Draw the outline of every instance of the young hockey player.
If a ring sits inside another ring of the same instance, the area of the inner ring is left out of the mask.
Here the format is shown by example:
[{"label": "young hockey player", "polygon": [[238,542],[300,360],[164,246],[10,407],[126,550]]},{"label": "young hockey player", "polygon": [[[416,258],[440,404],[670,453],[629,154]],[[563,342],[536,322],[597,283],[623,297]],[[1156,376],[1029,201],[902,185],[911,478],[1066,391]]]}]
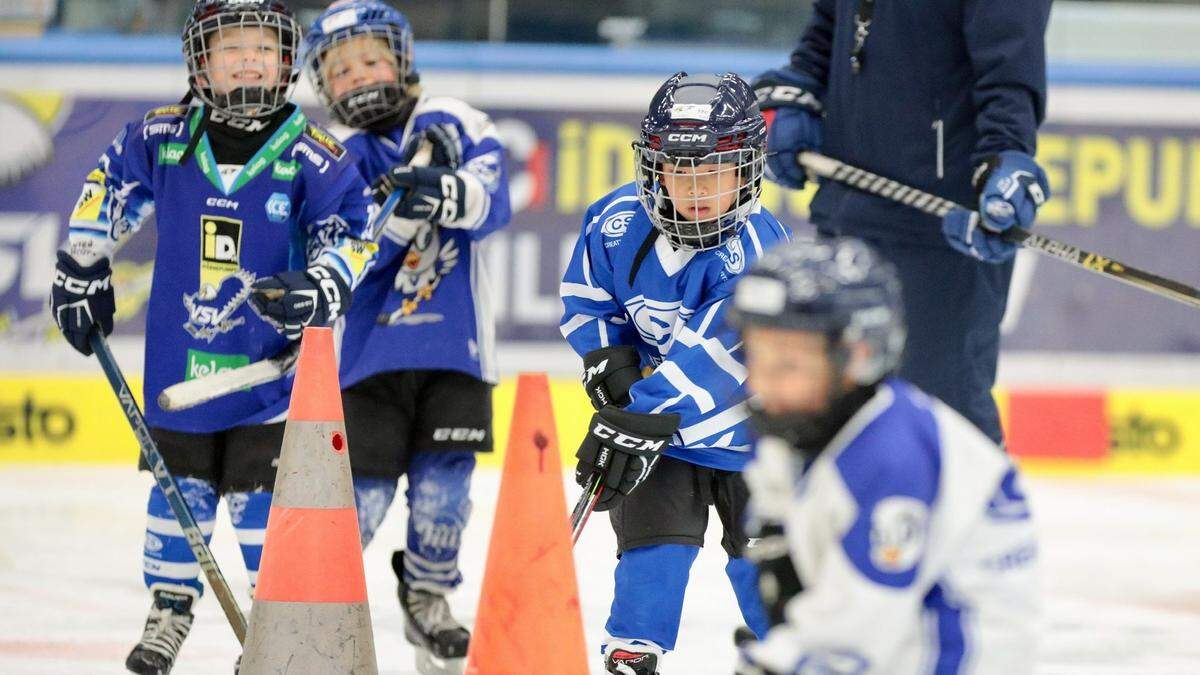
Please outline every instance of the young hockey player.
[{"label": "young hockey player", "polygon": [[[409,513],[406,549],[392,554],[408,640],[417,647],[417,668],[425,675],[461,672],[470,633],[452,617],[445,595],[461,582],[458,559],[461,536],[471,509],[469,490],[476,453],[491,450],[491,391],[496,379],[493,351],[493,324],[480,245],[484,237],[509,223],[510,211],[504,153],[494,125],[485,114],[458,100],[422,95],[413,65],[411,29],[403,14],[377,0],[337,2],[316,20],[307,36],[309,74],[330,115],[351,129],[338,129],[365,179],[373,181],[377,203],[398,189],[404,193],[384,229],[378,264],[367,276],[348,315],[342,342],[342,386],[363,544],[369,543],[395,496],[399,477],[406,473]],[[422,145],[432,150],[427,163],[412,159]]]},{"label": "young hockey player", "polygon": [[[636,179],[593,204],[585,215],[582,232],[560,289],[565,308],[560,330],[584,361],[584,385],[597,411],[578,454],[577,481],[586,486],[596,473],[603,486],[596,510],[607,510],[619,544],[614,599],[606,629],[605,666],[609,672],[636,675],[656,674],[663,652],[674,649],[690,567],[703,543],[710,507],[714,505],[725,531],[722,544],[730,559],[726,568],[746,622],[760,635],[766,628],[752,564],[744,558],[748,540],[741,524],[748,493],[739,472],[749,457],[752,443],[743,406],[745,370],[737,360],[740,344],[723,320],[735,279],[768,248],[789,238],[789,231],[759,204],[764,161],[765,124],[747,84],[735,75],[691,76],[680,72],[667,80],[653,97],[635,148]],[[641,380],[642,368],[654,371]]]},{"label": "young hockey player", "polygon": [[799,240],[771,251],[738,282],[728,317],[741,331],[755,426],[765,435],[744,475],[751,488],[751,511],[761,538],[750,553],[761,568],[760,585],[773,626],[762,641],[744,644],[739,674],[750,675],[820,672],[890,675],[969,672],[992,675],[1032,674],[1038,612],[1035,533],[1017,470],[995,442],[946,405],[892,374],[899,362],[906,330],[896,269],[860,239]]},{"label": "young hockey player", "polygon": [[[343,148],[287,100],[297,74],[298,25],[282,2],[207,0],[197,4],[182,36],[194,104],[161,107],[123,128],[88,177],[71,219],[68,245],[59,253],[51,303],[58,326],[76,349],[89,355],[88,334],[97,327],[110,334],[114,310],[110,260],[119,240],[139,229],[153,213],[157,220],[157,250],[146,320],[145,369],[146,416],[154,438],[205,535],[211,533],[219,495],[225,495],[252,584],[257,573],[290,387],[288,378],[227,396],[190,411],[167,413],[156,405],[157,394],[170,383],[269,357],[299,337],[304,326],[330,323],[349,306],[351,291],[374,257],[375,246],[365,235],[370,198],[367,187]],[[192,605],[202,592],[199,568],[161,491],[154,487],[149,500],[143,576],[155,599],[142,637],[125,663],[135,673],[167,674],[192,623]]]}]

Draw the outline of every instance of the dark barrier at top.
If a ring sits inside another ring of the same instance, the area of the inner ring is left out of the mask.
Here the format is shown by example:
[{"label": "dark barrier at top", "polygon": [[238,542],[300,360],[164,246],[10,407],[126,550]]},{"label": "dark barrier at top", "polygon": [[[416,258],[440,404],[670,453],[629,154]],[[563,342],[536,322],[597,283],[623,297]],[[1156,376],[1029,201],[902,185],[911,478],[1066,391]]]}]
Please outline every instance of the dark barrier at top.
[{"label": "dark barrier at top", "polygon": [[[1193,285],[1200,283],[1200,129],[1111,125],[1051,124],[1043,128],[1038,157],[1049,172],[1054,198],[1042,211],[1037,227],[1048,234]],[[628,113],[504,109],[492,112],[510,151],[510,174],[515,213],[512,226],[490,238],[488,252],[501,340],[559,342],[557,282],[588,203],[633,177],[630,148],[639,116]],[[44,340],[52,329],[45,307],[56,248],[65,237],[67,219],[87,173],[120,127],[163,101],[117,101],[45,95],[0,98],[0,119],[18,121],[0,148],[0,340]],[[1200,316],[1193,310],[1052,261],[1030,257],[1018,270],[1004,344],[1007,349],[1142,352],[1200,352]],[[155,238],[151,224],[120,252],[114,275],[119,304],[118,331],[127,335],[141,332]],[[792,226],[804,228],[810,192],[787,192],[771,187],[764,191],[764,204]]]}]

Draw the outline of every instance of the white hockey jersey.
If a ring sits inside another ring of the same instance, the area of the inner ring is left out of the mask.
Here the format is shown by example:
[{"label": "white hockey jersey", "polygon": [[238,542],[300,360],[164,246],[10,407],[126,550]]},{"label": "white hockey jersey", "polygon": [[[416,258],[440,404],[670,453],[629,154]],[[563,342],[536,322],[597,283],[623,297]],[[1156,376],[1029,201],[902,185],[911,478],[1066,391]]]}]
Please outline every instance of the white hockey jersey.
[{"label": "white hockey jersey", "polygon": [[752,508],[768,510],[760,484],[792,471],[791,496],[773,515],[782,518],[790,555],[805,589],[785,605],[786,622],[772,629],[763,640],[746,648],[752,661],[778,672],[899,675],[928,674],[1022,675],[1033,672],[1038,613],[1037,548],[1033,525],[1016,469],[1004,452],[953,410],[901,380],[888,379],[808,467],[778,439],[764,439],[746,476],[753,490]]}]

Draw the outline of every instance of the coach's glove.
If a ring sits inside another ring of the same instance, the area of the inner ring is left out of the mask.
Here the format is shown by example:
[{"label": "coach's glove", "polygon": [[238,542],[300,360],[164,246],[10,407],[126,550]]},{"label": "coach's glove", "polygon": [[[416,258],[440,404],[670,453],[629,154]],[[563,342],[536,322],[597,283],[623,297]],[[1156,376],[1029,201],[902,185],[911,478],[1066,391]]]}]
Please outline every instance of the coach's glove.
[{"label": "coach's glove", "polygon": [[1029,155],[1019,151],[1005,151],[987,159],[977,167],[972,182],[978,194],[978,213],[956,208],[943,217],[942,231],[952,248],[985,262],[996,264],[1008,261],[1015,255],[1017,245],[1002,238],[1001,233],[1015,226],[1025,228],[1032,225],[1038,208],[1049,198],[1050,192],[1046,174]]},{"label": "coach's glove", "polygon": [[59,250],[57,254],[57,260],[50,298],[51,312],[59,329],[74,348],[85,356],[91,355],[92,351],[89,341],[90,334],[97,325],[106,337],[113,331],[115,302],[111,279],[111,267],[108,258],[101,258],[89,266],[82,266],[66,252]]},{"label": "coach's glove", "polygon": [[644,414],[628,412],[612,406],[606,406],[594,414],[590,422],[588,431],[576,455],[578,462],[575,472],[576,482],[582,487],[586,487],[591,476],[599,472],[604,489],[595,508],[597,512],[611,509],[621,498],[629,494],[647,478],[680,424],[680,417],[676,414]]},{"label": "coach's glove", "polygon": [[251,305],[260,316],[289,340],[299,339],[305,327],[327,325],[346,312],[351,302],[351,289],[340,274],[323,265],[313,265],[303,271],[285,271],[274,276],[258,280],[252,286]]},{"label": "coach's glove", "polygon": [[821,144],[822,108],[820,101],[813,92],[816,82],[792,70],[770,70],[759,76],[752,85],[768,126],[766,169],[767,177],[789,188],[802,189],[808,179],[805,170],[797,161],[798,152],[817,150]]},{"label": "coach's glove", "polygon": [[594,350],[583,356],[584,372],[582,382],[594,408],[598,411],[609,404],[621,409],[630,403],[629,389],[642,378],[639,355],[635,347],[622,345]]}]

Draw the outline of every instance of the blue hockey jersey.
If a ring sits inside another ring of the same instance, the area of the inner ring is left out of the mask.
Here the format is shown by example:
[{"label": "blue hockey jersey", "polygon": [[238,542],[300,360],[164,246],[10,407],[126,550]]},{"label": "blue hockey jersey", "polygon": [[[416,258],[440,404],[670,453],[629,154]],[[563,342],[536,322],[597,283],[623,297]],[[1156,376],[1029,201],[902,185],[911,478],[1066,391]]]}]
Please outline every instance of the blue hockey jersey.
[{"label": "blue hockey jersey", "polygon": [[269,357],[284,348],[287,340],[255,313],[247,300],[254,280],[317,263],[329,266],[354,287],[373,260],[377,248],[366,234],[370,194],[343,147],[324,130],[310,123],[297,107],[245,166],[218,166],[205,132],[188,162],[179,161],[202,115],[202,107],[173,105],[152,110],[143,120],[127,124],[99,160],[99,166],[89,174],[70,221],[69,248],[75,258],[111,257],[119,242],[156,214],[157,244],[151,290],[147,306],[144,392],[149,425],[183,432],[204,433],[271,420],[287,410],[291,377],[225,396],[190,410],[167,413],[157,405],[158,394],[168,385]]},{"label": "blue hockey jersey", "polygon": [[1033,672],[1039,613],[1036,532],[1018,472],[1007,455],[959,414],[900,379],[888,379],[812,462],[807,464],[779,439],[764,438],[744,476],[751,489],[751,513],[783,524],[791,559],[804,588],[784,608],[785,621],[746,649],[753,661],[775,672],[832,672],[868,675],[937,675],[968,672],[981,675],[1028,675]]},{"label": "blue hockey jersey", "polygon": [[494,323],[486,272],[480,249],[482,238],[508,224],[511,214],[504,152],[495,127],[487,115],[453,98],[421,97],[406,125],[381,133],[335,128],[357,160],[361,174],[370,182],[399,163],[410,137],[431,125],[448,125],[457,131],[462,147],[462,163],[457,171],[467,190],[465,212],[451,224],[441,225],[391,218],[380,239],[379,262],[364,281],[345,320],[341,351],[341,385],[347,387],[380,372],[422,369],[445,369],[463,372],[491,383],[498,381],[494,359]]},{"label": "blue hockey jersey", "polygon": [[735,332],[726,325],[724,315],[736,281],[767,249],[790,238],[790,230],[763,208],[750,215],[740,232],[721,247],[704,251],[675,250],[664,237],[659,237],[632,280],[628,277],[638,250],[654,227],[637,197],[636,186],[631,182],[597,201],[586,212],[581,233],[559,291],[565,308],[560,330],[580,357],[600,347],[632,344],[653,373],[631,387],[629,411],[641,413],[679,413],[682,424],[665,454],[697,464],[725,470],[741,470],[748,458],[753,443],[744,406],[746,370],[740,361],[741,344]]}]

